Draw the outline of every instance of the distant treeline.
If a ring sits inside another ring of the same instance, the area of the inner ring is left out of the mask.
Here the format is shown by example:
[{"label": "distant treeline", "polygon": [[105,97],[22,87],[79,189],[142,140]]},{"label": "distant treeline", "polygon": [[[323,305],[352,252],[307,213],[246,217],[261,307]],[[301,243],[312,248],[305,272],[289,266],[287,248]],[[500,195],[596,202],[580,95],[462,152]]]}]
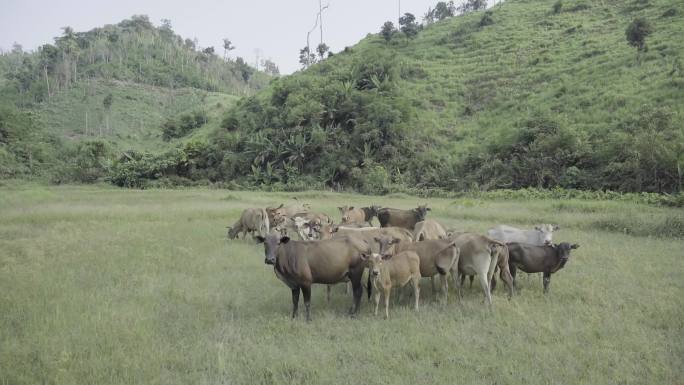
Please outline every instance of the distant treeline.
[{"label": "distant treeline", "polygon": [[212,91],[219,91],[239,95],[250,94],[252,89],[259,88],[266,83],[267,77],[250,66],[241,58],[230,60],[216,56],[214,46],[200,49],[196,40],[184,39],[174,33],[168,20],[156,28],[145,15],[130,18],[114,25],[108,25],[85,32],[76,32],[70,27],[63,28],[63,34],[55,39],[55,44],[45,44],[32,53],[25,53],[21,46],[16,43],[11,52],[0,55],[0,73],[8,82],[0,85],[0,100],[12,100],[22,107],[49,99],[51,95],[73,86],[77,82],[95,78],[120,80],[173,88],[190,87]]}]

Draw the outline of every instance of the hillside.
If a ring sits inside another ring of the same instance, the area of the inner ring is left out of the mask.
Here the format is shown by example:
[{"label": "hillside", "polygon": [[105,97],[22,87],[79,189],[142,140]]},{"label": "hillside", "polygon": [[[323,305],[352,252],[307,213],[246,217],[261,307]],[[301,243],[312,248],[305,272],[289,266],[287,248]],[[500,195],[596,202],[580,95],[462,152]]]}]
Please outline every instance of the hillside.
[{"label": "hillside", "polygon": [[[45,44],[35,52],[25,52],[18,46],[11,52],[0,56],[0,177],[39,177],[61,182],[72,181],[82,164],[72,161],[80,156],[95,157],[85,163],[97,166],[98,172],[85,178],[75,177],[76,181],[91,181],[103,176],[122,151],[163,151],[176,148],[192,138],[202,138],[219,125],[220,111],[232,105],[239,96],[252,94],[265,85],[270,76],[247,65],[241,58],[224,60],[215,54],[213,47],[200,49],[194,41],[175,35],[168,21],[159,27],[154,27],[146,16],[134,16],[115,25],[108,25],[85,32],[76,32],[66,26],[62,36],[56,37],[55,44]],[[192,115],[202,118],[174,137],[164,137],[164,127],[175,124]],[[91,144],[100,149],[94,155]]]},{"label": "hillside", "polygon": [[[289,182],[302,176],[310,176],[330,186],[347,186],[373,193],[389,183],[430,188],[463,189],[519,188],[528,186],[670,192],[680,190],[684,154],[682,130],[684,119],[684,70],[682,66],[684,28],[682,3],[677,1],[564,1],[556,13],[552,1],[510,0],[484,12],[473,12],[439,21],[422,29],[413,39],[397,31],[388,43],[378,33],[302,72],[273,82],[265,91],[244,100],[227,113],[224,123],[232,150],[248,154],[239,170],[248,170],[246,178],[257,183]],[[654,30],[646,39],[646,50],[640,51],[628,44],[624,32],[633,19],[644,17]]]}]

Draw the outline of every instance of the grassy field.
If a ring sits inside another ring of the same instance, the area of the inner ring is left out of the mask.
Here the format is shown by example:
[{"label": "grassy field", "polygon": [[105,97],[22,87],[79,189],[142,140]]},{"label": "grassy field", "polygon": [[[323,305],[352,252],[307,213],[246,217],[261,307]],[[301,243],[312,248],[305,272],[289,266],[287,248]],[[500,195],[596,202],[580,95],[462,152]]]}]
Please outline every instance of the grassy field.
[{"label": "grassy field", "polygon": [[488,384],[680,384],[684,382],[683,237],[633,236],[617,229],[628,220],[654,232],[666,225],[682,226],[684,211],[614,202],[560,201],[491,201],[430,199],[431,216],[453,227],[480,232],[497,223],[528,226],[541,221],[561,224],[555,240],[581,244],[564,269],[552,277],[550,293],[544,297],[539,277],[520,277],[520,292],[509,302],[501,289],[495,292],[493,310],[486,310],[479,290],[467,290],[460,304],[452,294],[447,307],[441,307],[424,280],[420,313],[410,311],[408,298],[391,304],[389,321],[373,315],[365,297],[358,320],[345,315],[351,301],[340,284],[335,288],[332,303],[326,304],[324,286],[314,286],[311,323],[289,319],[290,292],[263,262],[263,247],[248,241],[225,241],[225,228],[247,207],[291,202],[294,196],[320,210],[338,217],[335,207],[344,204],[378,204],[408,208],[425,200],[401,195],[378,197],[325,193],[254,193],[203,189],[135,191],[100,187],[46,187],[6,185],[0,188],[0,384],[284,384],[346,383],[387,384],[445,383]]}]

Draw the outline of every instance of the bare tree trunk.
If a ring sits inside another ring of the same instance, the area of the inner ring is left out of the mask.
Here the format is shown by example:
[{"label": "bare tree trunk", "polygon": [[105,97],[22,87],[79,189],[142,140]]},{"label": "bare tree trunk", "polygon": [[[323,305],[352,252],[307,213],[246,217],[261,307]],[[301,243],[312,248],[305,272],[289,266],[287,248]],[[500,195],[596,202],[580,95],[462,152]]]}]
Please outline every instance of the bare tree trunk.
[{"label": "bare tree trunk", "polygon": [[47,66],[45,64],[44,69],[46,82],[47,86],[48,100],[50,99],[50,92],[49,79],[47,70]]}]

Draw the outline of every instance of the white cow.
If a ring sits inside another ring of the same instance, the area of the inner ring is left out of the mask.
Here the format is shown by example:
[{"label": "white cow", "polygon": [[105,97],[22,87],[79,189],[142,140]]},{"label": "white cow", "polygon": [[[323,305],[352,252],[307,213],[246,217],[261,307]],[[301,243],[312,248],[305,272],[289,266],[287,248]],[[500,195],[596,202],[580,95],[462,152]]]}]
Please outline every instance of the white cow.
[{"label": "white cow", "polygon": [[548,245],[552,243],[553,232],[559,229],[559,225],[545,224],[534,226],[534,230],[524,230],[504,225],[500,225],[488,230],[487,235],[492,238],[506,243],[515,242],[541,246],[544,245]]}]

